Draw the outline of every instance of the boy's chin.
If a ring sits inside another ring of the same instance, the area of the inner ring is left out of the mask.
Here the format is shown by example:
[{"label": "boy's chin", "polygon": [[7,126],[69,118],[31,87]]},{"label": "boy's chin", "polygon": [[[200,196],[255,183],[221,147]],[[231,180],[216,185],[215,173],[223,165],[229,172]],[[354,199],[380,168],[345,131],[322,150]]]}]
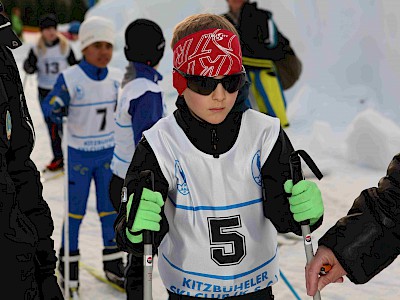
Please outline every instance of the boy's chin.
[{"label": "boy's chin", "polygon": [[217,125],[221,123],[226,119],[226,115],[222,116],[216,117],[212,117],[206,118],[204,120],[209,123],[215,125]]},{"label": "boy's chin", "polygon": [[105,62],[101,61],[103,62],[97,62],[95,66],[99,68],[103,68],[107,67],[110,61]]}]

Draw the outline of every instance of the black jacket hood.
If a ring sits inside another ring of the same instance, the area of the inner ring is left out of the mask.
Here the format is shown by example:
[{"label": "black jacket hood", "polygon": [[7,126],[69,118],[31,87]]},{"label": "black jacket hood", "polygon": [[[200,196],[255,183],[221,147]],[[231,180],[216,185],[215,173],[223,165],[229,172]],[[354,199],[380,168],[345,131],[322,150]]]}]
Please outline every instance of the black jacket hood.
[{"label": "black jacket hood", "polygon": [[4,15],[0,14],[0,44],[6,46],[11,49],[15,49],[21,46],[22,44],[21,40],[19,39],[12,29],[11,23],[9,19],[4,16]]}]

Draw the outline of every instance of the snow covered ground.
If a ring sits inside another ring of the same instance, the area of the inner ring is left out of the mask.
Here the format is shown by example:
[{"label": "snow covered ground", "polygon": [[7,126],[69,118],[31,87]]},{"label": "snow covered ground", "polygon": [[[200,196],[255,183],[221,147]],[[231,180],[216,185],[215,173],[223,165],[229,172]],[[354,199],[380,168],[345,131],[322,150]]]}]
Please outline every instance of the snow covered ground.
[{"label": "snow covered ground", "polygon": [[[319,237],[335,223],[338,218],[346,214],[353,201],[363,189],[377,185],[392,157],[400,151],[399,93],[400,61],[400,3],[396,0],[375,1],[371,0],[304,1],[286,0],[282,1],[258,1],[261,6],[272,10],[278,27],[288,37],[303,63],[303,73],[300,81],[286,93],[290,126],[287,131],[296,149],[304,149],[310,154],[325,176],[318,184],[322,192],[325,206],[324,224],[313,235],[314,250]],[[103,0],[90,11],[88,15],[103,15],[113,20],[118,30],[117,43],[112,65],[123,69],[126,65],[123,54],[123,33],[126,25],[136,18],[145,17],[157,21],[162,27],[169,46],[174,25],[188,15],[198,12],[222,13],[226,8],[226,2],[221,0],[152,0],[120,1]],[[321,292],[322,299],[400,299],[400,261],[397,260],[367,284],[356,286],[347,279],[341,284],[330,285]],[[80,245],[82,261],[101,270],[101,255],[102,245],[99,220],[95,208],[94,188],[90,194],[88,210],[80,231]],[[25,83],[25,90],[37,137],[32,157],[40,170],[51,159],[49,138],[37,99],[37,82],[35,76],[27,76]],[[312,299],[306,295],[304,275],[305,257],[303,244],[299,241],[292,245],[280,246],[280,269],[302,299]],[[44,196],[51,208],[55,224],[54,238],[57,251],[60,245],[61,227],[64,213],[63,190],[63,178],[44,183]],[[125,299],[125,295],[98,281],[82,269],[80,288],[82,299]],[[176,94],[171,85],[172,51],[168,47],[159,69],[164,76],[163,85],[169,114],[173,111]],[[20,67],[37,35],[26,33],[24,45],[13,52]],[[281,279],[273,288],[277,300],[296,299],[285,283]],[[153,291],[154,300],[166,300],[167,296],[155,266],[154,272]],[[305,173],[310,174],[309,170],[303,165]],[[21,67],[21,78],[25,77]]]}]

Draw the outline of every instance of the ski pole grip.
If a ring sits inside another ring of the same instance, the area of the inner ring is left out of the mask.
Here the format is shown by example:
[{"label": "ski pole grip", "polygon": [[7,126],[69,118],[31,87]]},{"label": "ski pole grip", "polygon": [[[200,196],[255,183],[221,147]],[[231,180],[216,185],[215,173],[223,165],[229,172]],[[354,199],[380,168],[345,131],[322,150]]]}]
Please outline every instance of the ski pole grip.
[{"label": "ski pole grip", "polygon": [[[290,163],[291,177],[294,185],[305,178],[302,171],[300,155],[298,154],[304,152],[303,150],[298,150],[300,151],[294,151],[290,156],[289,161]],[[309,219],[304,221],[300,222],[301,225],[309,225],[310,223]]]},{"label": "ski pole grip", "polygon": [[304,178],[301,166],[301,162],[300,157],[296,151],[290,155],[290,163],[291,175],[293,183],[293,185],[304,179]]},{"label": "ski pole grip", "polygon": [[[154,173],[150,170],[145,170],[140,173],[140,177],[144,179],[144,187],[151,189],[153,192],[154,190]],[[153,232],[148,230],[144,230],[143,233],[143,243],[146,244],[152,244],[153,242]]]},{"label": "ski pole grip", "polygon": [[152,232],[148,230],[144,230],[143,233],[143,243],[146,244],[152,244],[153,241]]}]

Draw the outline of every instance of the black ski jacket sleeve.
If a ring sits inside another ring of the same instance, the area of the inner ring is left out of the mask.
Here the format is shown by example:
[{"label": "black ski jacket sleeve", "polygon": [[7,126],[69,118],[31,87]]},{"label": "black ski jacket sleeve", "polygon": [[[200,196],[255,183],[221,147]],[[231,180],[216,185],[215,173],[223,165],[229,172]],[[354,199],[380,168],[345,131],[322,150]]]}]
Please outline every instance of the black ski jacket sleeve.
[{"label": "black ski jacket sleeve", "polygon": [[258,8],[256,2],[247,2],[243,4],[237,21],[230,11],[222,15],[235,26],[240,36],[241,43],[243,54],[245,57],[268,59],[274,61],[278,61],[284,58],[288,54],[294,54],[293,49],[291,48],[289,39],[281,33],[274,21],[274,30],[276,34],[276,46],[271,48],[265,48],[264,41],[260,40],[260,36],[266,35],[265,32],[268,32],[268,21],[272,20],[273,16],[272,12]]},{"label": "black ski jacket sleeve", "polygon": [[34,135],[33,124],[27,106],[21,82],[16,65],[10,50],[3,48],[3,55],[8,57],[4,63],[5,67],[8,71],[7,76],[3,76],[3,83],[7,94],[12,123],[12,132],[8,150],[6,154],[7,171],[13,182],[16,192],[16,201],[22,213],[28,217],[35,227],[39,239],[39,243],[37,249],[37,261],[40,265],[41,270],[41,274],[54,274],[55,265],[57,260],[55,254],[51,237],[54,227],[49,207],[42,197],[42,185],[40,181],[40,177],[35,165],[30,158],[34,143]]},{"label": "black ski jacket sleeve", "polygon": [[[284,183],[291,178],[289,160],[289,156],[294,150],[292,145],[284,130],[281,128],[279,136],[269,156],[263,166],[261,170],[264,188],[264,202],[263,204],[264,214],[274,225],[279,233],[283,233],[292,232],[298,235],[302,235],[300,224],[294,220],[293,215],[290,210],[290,205],[288,199],[288,195],[284,190]],[[322,224],[323,218],[322,216],[313,226],[309,226],[312,232]]]},{"label": "black ski jacket sleeve", "polygon": [[[61,291],[54,275],[57,260],[52,237],[54,227],[50,209],[43,197],[39,173],[30,157],[34,145],[35,135],[31,118],[28,109],[18,69],[12,53],[6,46],[6,41],[2,38],[0,42],[0,174],[1,187],[0,192],[1,220],[2,224],[0,237],[3,247],[2,257],[9,261],[1,261],[8,273],[6,279],[15,278],[12,287],[17,290],[15,295],[34,293],[39,292],[42,299],[62,299]],[[0,32],[0,38],[7,28],[7,23],[0,14],[0,25],[4,25]]]},{"label": "black ski jacket sleeve", "polygon": [[[168,183],[164,176],[154,153],[146,139],[144,137],[138,144],[125,178],[124,185],[127,189],[127,196],[134,194],[133,204],[132,209],[135,216],[140,200],[140,198],[144,184],[140,177],[140,172],[144,170],[151,170],[154,174],[154,190],[160,192],[164,200],[167,199],[168,187]],[[116,240],[119,248],[124,251],[131,253],[138,256],[142,255],[143,251],[143,243],[138,244],[134,244],[129,241],[126,236],[126,203],[122,202],[119,209],[119,213],[115,222],[114,225],[116,233]],[[161,230],[158,232],[154,232],[154,240],[153,249],[155,253],[165,234],[168,232],[169,228],[168,223],[162,207],[161,215],[162,219],[160,224]]]},{"label": "black ski jacket sleeve", "polygon": [[348,274],[348,278],[355,284],[362,284],[367,282],[393,262],[400,253],[400,153],[393,158],[388,167],[386,176],[380,179],[378,186],[367,189],[361,192],[346,216],[342,218],[331,228],[327,232],[319,241],[319,245],[324,245],[332,250],[340,263]]}]

